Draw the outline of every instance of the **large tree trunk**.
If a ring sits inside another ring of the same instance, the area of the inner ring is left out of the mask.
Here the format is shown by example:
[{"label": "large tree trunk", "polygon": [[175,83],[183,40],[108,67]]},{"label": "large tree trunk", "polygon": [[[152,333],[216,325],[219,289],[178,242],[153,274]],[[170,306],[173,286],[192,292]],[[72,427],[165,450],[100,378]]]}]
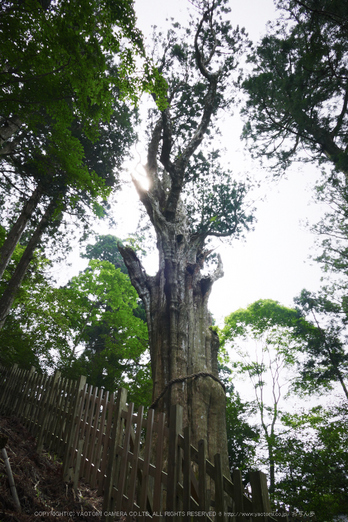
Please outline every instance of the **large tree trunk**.
[{"label": "large tree trunk", "polygon": [[224,473],[228,473],[228,462],[225,408],[225,391],[218,378],[217,356],[219,345],[218,335],[211,329],[211,317],[206,306],[213,282],[222,275],[221,262],[211,276],[201,276],[204,254],[200,240],[188,236],[184,218],[173,223],[163,221],[157,232],[160,262],[158,274],[153,277],[147,276],[134,251],[128,247],[120,249],[133,283],[144,303],[147,315],[153,384],[153,407],[158,411],[164,412],[169,416],[171,404],[180,404],[184,409],[184,425],[190,426],[193,445],[197,445],[200,439],[206,439],[210,460],[217,452],[222,455]]},{"label": "large tree trunk", "polygon": [[20,239],[26,226],[38,204],[42,195],[40,186],[37,186],[30,197],[25,203],[21,213],[16,222],[12,227],[3,244],[0,250],[0,279],[1,279],[7,266]]},{"label": "large tree trunk", "polygon": [[0,331],[4,325],[17,293],[21,285],[30,263],[33,257],[35,249],[38,247],[43,233],[49,224],[52,217],[57,207],[58,196],[57,196],[52,199],[29,241],[27,246],[0,300]]}]

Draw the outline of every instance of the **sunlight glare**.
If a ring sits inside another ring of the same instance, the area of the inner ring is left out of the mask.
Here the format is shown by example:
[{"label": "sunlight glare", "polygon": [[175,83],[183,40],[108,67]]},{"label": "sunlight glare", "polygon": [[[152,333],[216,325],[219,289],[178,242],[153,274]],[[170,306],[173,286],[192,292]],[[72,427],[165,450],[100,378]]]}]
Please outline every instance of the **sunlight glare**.
[{"label": "sunlight glare", "polygon": [[[140,184],[141,188],[147,191],[149,190],[150,186],[150,181],[147,174],[143,164],[140,159],[140,161],[138,161],[137,165],[131,169],[131,174],[132,180],[136,181]],[[140,154],[138,153],[138,154],[140,158]]]}]

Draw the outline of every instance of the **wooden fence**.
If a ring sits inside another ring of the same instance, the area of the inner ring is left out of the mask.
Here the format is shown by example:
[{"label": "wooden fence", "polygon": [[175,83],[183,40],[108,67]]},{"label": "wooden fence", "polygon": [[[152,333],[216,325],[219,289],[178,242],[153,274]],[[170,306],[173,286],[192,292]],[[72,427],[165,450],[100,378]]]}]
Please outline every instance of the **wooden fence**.
[{"label": "wooden fence", "polygon": [[272,516],[265,475],[260,472],[250,473],[251,493],[245,494],[239,469],[233,472],[232,481],[222,473],[220,455],[215,455],[213,464],[207,459],[205,441],[200,441],[197,449],[191,445],[189,429],[182,426],[182,407],[174,406],[171,412],[170,425],[166,425],[164,414],[156,414],[152,408],[145,412],[141,406],[135,414],[133,404],[126,404],[126,390],[121,389],[115,394],[88,385],[83,375],[77,382],[61,378],[59,372],[50,377],[36,373],[34,367],[29,371],[21,370],[16,365],[10,370],[0,367],[0,413],[17,416],[37,440],[39,451],[44,447],[62,459],[64,481],[72,480],[76,488],[81,477],[103,496],[103,520],[109,522],[125,515],[129,521],[136,516],[147,520],[154,519],[160,521],[169,516],[173,521],[183,520],[251,522],[255,520],[288,520],[286,515]]}]

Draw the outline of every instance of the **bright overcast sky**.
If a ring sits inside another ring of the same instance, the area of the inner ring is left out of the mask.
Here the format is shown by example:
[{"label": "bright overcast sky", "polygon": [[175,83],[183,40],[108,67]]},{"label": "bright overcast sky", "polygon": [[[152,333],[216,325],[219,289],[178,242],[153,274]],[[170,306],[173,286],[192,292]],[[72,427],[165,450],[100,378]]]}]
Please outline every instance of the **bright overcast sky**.
[{"label": "bright overcast sky", "polygon": [[[304,288],[315,291],[319,285],[321,274],[318,266],[308,260],[309,254],[314,254],[313,245],[315,237],[302,225],[308,218],[313,224],[320,218],[320,209],[311,201],[313,194],[312,188],[319,171],[315,167],[307,165],[294,165],[288,173],[287,178],[272,182],[262,182],[261,187],[255,198],[267,198],[257,203],[255,230],[247,234],[245,242],[236,242],[231,246],[221,246],[219,250],[223,261],[225,277],[215,283],[211,297],[209,306],[217,323],[222,326],[224,317],[239,308],[244,307],[258,299],[274,299],[287,306],[293,306],[293,298]],[[265,175],[257,162],[252,162],[244,144],[239,141],[242,125],[237,107],[234,116],[226,116],[221,126],[223,133],[223,146],[227,148],[226,158],[232,170],[239,174],[250,173],[263,181]],[[148,39],[151,32],[151,25],[167,27],[166,18],[173,18],[184,24],[187,15],[187,9],[190,4],[189,0],[176,0],[172,2],[164,0],[135,0],[135,6],[138,18],[138,25]],[[275,17],[275,13],[272,0],[231,0],[232,24],[244,26],[252,39],[256,41],[264,34],[266,22]],[[118,225],[117,229],[108,230],[102,229],[100,233],[110,233],[122,238],[135,231],[138,218],[136,196],[133,188],[128,188],[122,195],[118,195],[114,214]],[[154,271],[154,263],[150,261],[144,265],[148,271]],[[79,266],[74,272],[84,268],[80,261]]]}]

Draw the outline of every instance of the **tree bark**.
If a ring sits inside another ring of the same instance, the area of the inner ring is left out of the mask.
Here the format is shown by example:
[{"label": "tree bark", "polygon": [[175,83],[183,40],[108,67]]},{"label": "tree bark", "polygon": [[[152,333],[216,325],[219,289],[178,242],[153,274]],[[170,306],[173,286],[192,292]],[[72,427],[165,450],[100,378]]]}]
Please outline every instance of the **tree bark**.
[{"label": "tree bark", "polygon": [[153,277],[147,276],[134,251],[128,247],[120,249],[132,281],[144,304],[147,316],[153,385],[153,400],[156,411],[165,412],[169,418],[171,404],[180,404],[184,409],[184,426],[190,426],[193,445],[197,446],[200,439],[206,439],[209,458],[213,460],[215,453],[221,453],[224,472],[228,474],[228,462],[224,388],[218,380],[218,366],[217,357],[219,346],[218,336],[211,328],[211,318],[207,305],[213,282],[222,275],[221,262],[211,276],[203,276],[201,272],[204,256],[201,243],[185,233],[185,219],[173,224],[163,221],[162,233],[157,230],[160,265],[158,273]]},{"label": "tree bark", "polygon": [[9,282],[0,300],[0,331],[4,325],[17,293],[21,285],[30,263],[33,257],[35,250],[39,244],[43,233],[47,227],[57,207],[59,196],[55,196],[51,201],[36,228]]},{"label": "tree bark", "polygon": [[38,204],[42,195],[42,194],[39,184],[30,197],[25,203],[21,213],[16,222],[11,229],[5,241],[0,250],[0,279],[2,278],[5,270],[9,262],[26,226]]}]

